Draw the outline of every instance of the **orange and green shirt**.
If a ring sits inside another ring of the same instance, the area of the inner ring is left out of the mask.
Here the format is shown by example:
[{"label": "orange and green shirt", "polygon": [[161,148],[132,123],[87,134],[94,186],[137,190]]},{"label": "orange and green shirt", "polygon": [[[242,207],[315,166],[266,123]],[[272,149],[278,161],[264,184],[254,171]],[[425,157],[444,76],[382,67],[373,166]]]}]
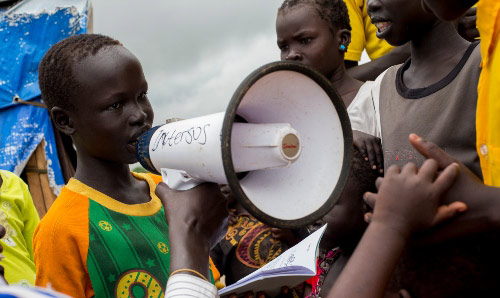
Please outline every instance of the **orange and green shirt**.
[{"label": "orange and green shirt", "polygon": [[168,228],[160,199],[154,193],[158,179],[152,175],[132,173],[138,179],[145,180],[149,185],[151,201],[143,204],[129,205],[115,200],[75,179],[70,180],[36,229],[33,241],[35,262],[37,267],[36,284],[44,287],[50,285],[53,289],[74,297],[163,297],[169,274],[170,260],[168,234]]}]

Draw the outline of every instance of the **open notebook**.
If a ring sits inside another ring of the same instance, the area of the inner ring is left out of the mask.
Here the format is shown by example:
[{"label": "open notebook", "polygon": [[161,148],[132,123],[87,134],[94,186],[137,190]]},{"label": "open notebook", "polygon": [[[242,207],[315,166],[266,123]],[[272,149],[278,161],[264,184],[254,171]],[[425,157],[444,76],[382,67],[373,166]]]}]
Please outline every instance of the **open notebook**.
[{"label": "open notebook", "polygon": [[220,296],[233,293],[242,294],[248,291],[255,291],[253,292],[263,291],[272,296],[279,294],[281,287],[286,286],[290,288],[296,286],[316,274],[316,261],[318,254],[319,244],[322,236],[326,228],[326,224],[321,228],[313,233],[296,245],[286,251],[278,257],[256,271],[239,280],[239,281],[218,291]]}]

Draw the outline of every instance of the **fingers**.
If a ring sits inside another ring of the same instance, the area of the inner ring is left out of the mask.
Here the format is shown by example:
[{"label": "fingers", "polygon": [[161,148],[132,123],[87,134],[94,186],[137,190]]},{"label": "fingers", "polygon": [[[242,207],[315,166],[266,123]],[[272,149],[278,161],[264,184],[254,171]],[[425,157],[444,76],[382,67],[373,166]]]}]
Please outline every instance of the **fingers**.
[{"label": "fingers", "polygon": [[467,206],[465,203],[461,202],[454,202],[448,205],[443,205],[438,207],[436,214],[434,218],[433,225],[435,225],[441,223],[454,217],[459,214],[464,212],[467,210]]},{"label": "fingers", "polygon": [[410,134],[409,139],[410,143],[425,157],[435,159],[438,163],[440,169],[443,169],[456,160],[453,158],[436,145],[430,142],[426,141],[417,135],[415,134]]},{"label": "fingers", "polygon": [[433,181],[436,176],[438,169],[438,162],[432,159],[427,159],[422,166],[419,171],[419,176],[423,177],[425,180],[429,181]]},{"label": "fingers", "polygon": [[368,205],[373,209],[376,202],[377,196],[377,194],[369,192],[366,192],[363,197],[364,200],[367,205]]},{"label": "fingers", "polygon": [[380,141],[381,140],[377,138],[372,141],[374,142],[373,147],[376,160],[378,169],[379,169],[379,173],[383,173],[384,164],[382,146]]},{"label": "fingers", "polygon": [[[364,141],[359,141],[359,139],[355,137],[353,141],[353,143],[359,151],[361,155],[364,159],[364,160],[368,161],[368,159],[365,146],[364,143]],[[353,134],[355,134],[355,131],[353,131]]]},{"label": "fingers", "polygon": [[393,165],[389,167],[386,172],[385,177],[387,177],[391,175],[393,175],[400,174],[401,172],[401,171],[400,167],[396,165]]},{"label": "fingers", "polygon": [[372,143],[368,141],[366,142],[365,143],[366,149],[366,153],[367,153],[371,168],[374,170],[378,169],[377,168],[376,163],[376,159]]},{"label": "fingers", "polygon": [[411,162],[410,162],[406,164],[401,171],[402,174],[413,174],[413,175],[417,174],[418,170],[418,169],[415,163]]},{"label": "fingers", "polygon": [[377,191],[379,189],[384,180],[384,178],[382,177],[378,177],[375,182],[375,187],[376,185]]},{"label": "fingers", "polygon": [[440,197],[452,186],[455,181],[458,174],[458,170],[459,168],[458,164],[454,163],[450,165],[439,175],[434,183],[434,186],[436,191],[436,195]]},{"label": "fingers", "polygon": [[364,214],[364,218],[365,222],[370,223],[372,219],[373,215],[373,213],[372,212],[368,212]]}]

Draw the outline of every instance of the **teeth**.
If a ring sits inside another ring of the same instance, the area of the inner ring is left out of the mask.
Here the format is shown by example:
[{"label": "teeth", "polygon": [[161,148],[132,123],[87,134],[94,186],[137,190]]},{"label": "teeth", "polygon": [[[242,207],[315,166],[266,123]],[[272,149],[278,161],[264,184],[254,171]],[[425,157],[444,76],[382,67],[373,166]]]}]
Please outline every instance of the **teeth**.
[{"label": "teeth", "polygon": [[380,32],[383,32],[390,24],[389,20],[384,22],[378,22],[374,24],[377,28],[379,33]]}]

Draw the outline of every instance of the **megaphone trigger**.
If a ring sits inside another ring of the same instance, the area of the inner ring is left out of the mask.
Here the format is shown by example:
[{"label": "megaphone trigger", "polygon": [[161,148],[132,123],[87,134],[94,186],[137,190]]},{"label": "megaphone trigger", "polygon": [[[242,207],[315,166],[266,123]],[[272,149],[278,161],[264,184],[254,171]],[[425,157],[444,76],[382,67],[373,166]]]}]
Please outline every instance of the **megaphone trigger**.
[{"label": "megaphone trigger", "polygon": [[187,190],[195,187],[200,184],[204,182],[193,178],[187,173],[184,171],[172,169],[165,168],[161,168],[161,172],[162,180],[171,188],[177,190]]}]

